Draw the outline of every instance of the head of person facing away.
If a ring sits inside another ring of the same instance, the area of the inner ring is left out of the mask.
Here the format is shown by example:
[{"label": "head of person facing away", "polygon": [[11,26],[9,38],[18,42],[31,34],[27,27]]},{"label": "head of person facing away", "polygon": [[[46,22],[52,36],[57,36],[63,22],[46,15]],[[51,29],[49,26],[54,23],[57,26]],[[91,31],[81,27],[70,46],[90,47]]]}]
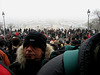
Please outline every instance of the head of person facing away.
[{"label": "head of person facing away", "polygon": [[6,41],[4,39],[0,38],[0,47],[1,49],[5,49]]},{"label": "head of person facing away", "polygon": [[25,38],[23,46],[24,52],[24,53],[26,60],[32,60],[39,61],[44,58],[45,54],[44,56],[46,48],[46,43],[47,39],[45,35],[39,32],[35,31],[34,32],[30,32]]},{"label": "head of person facing away", "polygon": [[21,41],[20,38],[16,37],[13,37],[12,40],[12,50],[16,50],[20,45]]}]

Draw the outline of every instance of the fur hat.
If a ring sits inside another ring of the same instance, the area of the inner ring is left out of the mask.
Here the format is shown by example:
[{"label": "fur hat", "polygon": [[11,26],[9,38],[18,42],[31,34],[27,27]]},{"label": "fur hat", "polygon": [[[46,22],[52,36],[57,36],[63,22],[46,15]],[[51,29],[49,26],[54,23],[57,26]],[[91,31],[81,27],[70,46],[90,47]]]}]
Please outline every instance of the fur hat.
[{"label": "fur hat", "polygon": [[23,48],[24,47],[30,44],[33,46],[36,46],[40,48],[44,51],[45,51],[46,47],[46,45],[47,37],[42,33],[35,31],[31,32],[25,37]]}]

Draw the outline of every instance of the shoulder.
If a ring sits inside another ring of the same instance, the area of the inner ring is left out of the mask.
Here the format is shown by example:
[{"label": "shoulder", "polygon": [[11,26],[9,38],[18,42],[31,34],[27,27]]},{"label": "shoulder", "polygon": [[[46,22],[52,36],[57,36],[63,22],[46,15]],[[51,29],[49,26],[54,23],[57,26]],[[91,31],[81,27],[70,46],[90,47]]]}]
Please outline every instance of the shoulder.
[{"label": "shoulder", "polygon": [[0,50],[0,54],[6,54],[1,50]]},{"label": "shoulder", "polygon": [[[62,73],[64,73],[63,62],[63,54],[60,55],[52,59],[45,64],[40,70],[37,75],[57,75],[57,74],[61,75],[65,75]],[[48,68],[48,69],[47,70],[47,68]],[[48,74],[48,73],[49,73],[50,74]]]},{"label": "shoulder", "polygon": [[5,75],[14,75],[14,73],[6,66],[2,63],[0,61],[0,69],[2,69],[0,72],[0,74]]},{"label": "shoulder", "polygon": [[19,68],[20,66],[21,65],[17,62],[12,63],[9,67],[10,69]]}]

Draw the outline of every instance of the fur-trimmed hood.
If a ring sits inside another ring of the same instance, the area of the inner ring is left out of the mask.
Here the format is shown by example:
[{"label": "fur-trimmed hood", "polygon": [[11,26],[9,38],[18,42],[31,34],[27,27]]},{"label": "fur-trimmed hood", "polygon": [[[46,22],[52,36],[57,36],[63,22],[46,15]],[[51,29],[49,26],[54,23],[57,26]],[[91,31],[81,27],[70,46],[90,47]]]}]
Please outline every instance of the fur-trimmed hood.
[{"label": "fur-trimmed hood", "polygon": [[[25,67],[26,59],[24,54],[23,45],[22,45],[17,49],[17,53],[15,54],[17,54],[16,61],[17,62],[21,64],[21,68]],[[46,48],[45,57],[46,59],[50,58],[50,55],[52,51],[54,51],[52,46],[48,44],[45,45],[47,45]]]}]

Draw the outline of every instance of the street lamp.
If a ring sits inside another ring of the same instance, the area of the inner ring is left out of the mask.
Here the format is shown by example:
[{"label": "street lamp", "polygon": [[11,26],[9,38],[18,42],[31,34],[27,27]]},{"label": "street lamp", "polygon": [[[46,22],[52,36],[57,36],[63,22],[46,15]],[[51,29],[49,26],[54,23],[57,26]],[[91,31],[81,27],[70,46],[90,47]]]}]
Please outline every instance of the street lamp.
[{"label": "street lamp", "polygon": [[3,11],[2,13],[4,25],[4,40],[5,38],[5,13]]},{"label": "street lamp", "polygon": [[88,18],[88,31],[89,29],[89,19],[90,11],[89,8],[87,12]]}]

